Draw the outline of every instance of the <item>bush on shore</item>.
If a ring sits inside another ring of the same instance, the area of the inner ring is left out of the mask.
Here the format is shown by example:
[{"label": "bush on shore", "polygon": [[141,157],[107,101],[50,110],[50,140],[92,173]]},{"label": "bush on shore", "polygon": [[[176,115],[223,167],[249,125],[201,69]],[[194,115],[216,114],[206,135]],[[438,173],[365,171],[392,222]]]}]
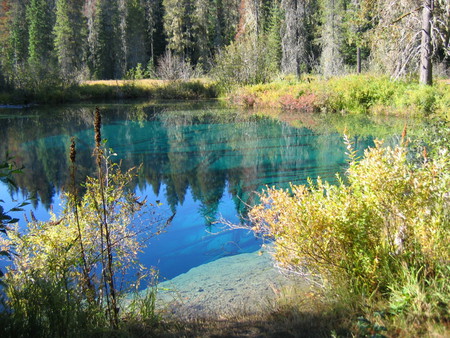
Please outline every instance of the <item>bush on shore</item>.
[{"label": "bush on shore", "polygon": [[[420,160],[410,162],[409,157],[404,137],[402,144],[393,148],[383,146],[381,141],[377,141],[375,147],[366,150],[363,159],[358,159],[348,138],[347,143],[350,164],[345,178],[340,178],[339,185],[331,185],[319,179],[306,186],[292,186],[292,191],[269,189],[261,197],[263,202],[251,210],[250,215],[255,230],[275,240],[275,258],[283,267],[302,273],[306,271],[315,275],[335,294],[341,293],[340,301],[357,302],[358,311],[363,314],[361,325],[370,331],[374,312],[384,314],[379,319],[387,327],[394,330],[400,327],[413,335],[422,334],[434,323],[444,328],[450,316],[450,194],[450,153],[442,147],[432,159],[424,152]],[[413,322],[418,325],[407,328]]]}]

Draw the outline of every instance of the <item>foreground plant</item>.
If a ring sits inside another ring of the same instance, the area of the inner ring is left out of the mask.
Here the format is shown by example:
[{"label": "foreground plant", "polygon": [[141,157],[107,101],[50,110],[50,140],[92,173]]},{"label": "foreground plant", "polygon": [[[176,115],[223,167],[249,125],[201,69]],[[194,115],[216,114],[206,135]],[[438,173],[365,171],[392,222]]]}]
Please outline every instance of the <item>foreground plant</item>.
[{"label": "foreground plant", "polygon": [[[14,250],[13,266],[9,268],[5,276],[6,308],[2,318],[6,320],[2,328],[6,334],[13,336],[69,336],[92,332],[99,329],[118,329],[120,324],[121,306],[120,299],[124,286],[124,275],[136,269],[143,275],[142,266],[137,263],[137,255],[143,246],[138,237],[141,232],[148,231],[150,226],[161,224],[158,219],[149,220],[149,225],[133,226],[136,216],[140,215],[146,201],[140,201],[128,187],[135,176],[135,168],[122,173],[119,165],[110,162],[108,152],[102,147],[100,130],[101,126],[99,113],[97,110],[96,127],[96,144],[95,157],[98,168],[98,178],[88,177],[84,186],[84,193],[79,199],[75,188],[63,195],[64,210],[60,216],[53,215],[51,220],[47,222],[34,221],[29,223],[25,234],[17,230],[9,232],[9,244]],[[75,143],[72,142],[70,158],[73,165],[71,174],[73,181],[76,173],[76,158]]]},{"label": "foreground plant", "polygon": [[389,301],[391,313],[410,314],[419,302],[428,304],[427,310],[415,310],[414,314],[426,319],[448,320],[450,298],[447,285],[450,279],[449,263],[450,259],[450,159],[449,152],[443,148],[435,158],[429,158],[425,151],[419,164],[409,164],[406,142],[393,148],[383,146],[381,141],[376,141],[375,147],[366,150],[362,159],[357,158],[351,144],[347,138],[350,162],[345,179],[339,178],[339,185],[330,185],[319,178],[316,183],[310,182],[309,186],[292,186],[292,191],[270,189],[261,196],[263,202],[251,210],[250,216],[256,230],[274,239],[275,249],[274,256],[281,266],[302,273],[306,271],[321,278],[323,284],[335,288],[345,288],[351,293],[367,299],[383,299]]}]

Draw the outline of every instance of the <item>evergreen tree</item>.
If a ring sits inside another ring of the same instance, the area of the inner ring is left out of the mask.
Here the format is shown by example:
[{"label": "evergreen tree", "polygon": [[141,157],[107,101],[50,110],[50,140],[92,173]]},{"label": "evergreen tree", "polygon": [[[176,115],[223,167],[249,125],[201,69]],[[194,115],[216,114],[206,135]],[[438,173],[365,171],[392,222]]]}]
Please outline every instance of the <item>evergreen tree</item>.
[{"label": "evergreen tree", "polygon": [[158,58],[164,54],[166,47],[166,40],[163,21],[163,14],[164,10],[163,5],[163,0],[143,0],[145,11],[146,32],[146,36],[147,56],[149,68],[153,69],[156,62]]},{"label": "evergreen tree", "polygon": [[229,45],[234,39],[236,35],[238,22],[239,22],[239,0],[216,0],[216,8],[217,14],[216,27],[216,31],[221,33],[219,38],[215,37],[215,47],[221,47]]},{"label": "evergreen tree", "polygon": [[122,75],[120,48],[120,38],[118,29],[119,25],[119,9],[117,1],[98,0],[96,7],[96,13],[93,25],[92,39],[94,39],[94,43],[92,71],[95,78],[102,79],[110,79],[121,78],[123,74]]},{"label": "evergreen tree", "polygon": [[350,0],[346,7],[343,25],[343,32],[345,40],[344,46],[340,49],[345,63],[349,65],[356,66],[356,72],[361,74],[362,68],[362,61],[367,58],[370,53],[370,49],[367,47],[368,43],[367,32],[372,28],[371,17],[374,11],[373,6],[373,1],[367,0]]},{"label": "evergreen tree", "polygon": [[281,34],[282,14],[279,2],[275,0],[272,4],[269,17],[267,18],[266,31],[265,35],[268,47],[268,55],[270,67],[274,73],[280,71],[282,55],[281,42]]},{"label": "evergreen tree", "polygon": [[144,4],[139,0],[129,0],[127,3],[126,30],[127,53],[126,57],[127,63],[127,69],[136,67],[138,63],[146,65],[149,59],[146,42],[148,41],[148,29],[146,21],[146,13]]},{"label": "evergreen tree", "polygon": [[3,69],[5,64],[6,58],[7,47],[8,37],[8,33],[9,33],[7,29],[8,25],[8,15],[10,11],[10,4],[8,0],[4,0],[0,2],[0,91],[2,91],[6,86],[4,73]]},{"label": "evergreen tree", "polygon": [[127,59],[128,53],[130,46],[128,40],[127,41],[128,35],[128,13],[129,5],[132,0],[117,0],[118,4],[117,21],[118,27],[116,27],[117,31],[117,45],[116,56],[118,65],[118,69],[121,77],[125,75],[127,71]]},{"label": "evergreen tree", "polygon": [[193,0],[163,0],[163,4],[165,12],[164,17],[164,27],[167,38],[167,47],[177,54],[185,57],[189,57],[191,53],[192,43],[191,37],[192,31],[191,20],[193,7],[192,4]]},{"label": "evergreen tree", "polygon": [[200,63],[203,67],[212,54],[214,38],[215,38],[214,29],[216,17],[214,15],[216,2],[208,0],[196,0],[194,3],[194,9],[192,19],[192,32],[193,48],[191,60],[195,63]]},{"label": "evergreen tree", "polygon": [[85,40],[85,21],[82,12],[83,1],[79,0],[57,0],[56,5],[56,23],[54,28],[55,42],[55,48],[61,73],[65,77],[72,76],[81,71],[83,59],[85,54],[84,50]]},{"label": "evergreen tree", "polygon": [[6,61],[11,69],[11,71],[19,65],[25,62],[28,58],[28,45],[29,36],[27,20],[23,20],[26,15],[27,2],[18,0],[12,0],[9,12],[8,28],[9,34],[8,39],[7,50],[5,53]]},{"label": "evergreen tree", "polygon": [[95,58],[97,47],[97,34],[95,21],[95,17],[97,5],[97,0],[85,0],[84,9],[84,14],[86,22],[87,45],[86,52],[86,65],[90,72],[90,77],[94,77],[97,64]]},{"label": "evergreen tree", "polygon": [[30,4],[27,8],[27,17],[29,25],[29,62],[33,65],[41,65],[48,64],[52,58],[53,46],[53,18],[54,18],[51,7],[51,2],[44,0],[30,0]]}]

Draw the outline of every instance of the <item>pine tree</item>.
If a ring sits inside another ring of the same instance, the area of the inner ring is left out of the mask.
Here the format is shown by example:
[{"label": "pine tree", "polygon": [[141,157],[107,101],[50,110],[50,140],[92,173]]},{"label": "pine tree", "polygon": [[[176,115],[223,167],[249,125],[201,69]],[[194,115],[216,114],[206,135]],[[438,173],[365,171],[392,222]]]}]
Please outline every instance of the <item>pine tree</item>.
[{"label": "pine tree", "polygon": [[163,0],[143,0],[145,11],[146,35],[146,39],[148,66],[153,70],[155,64],[158,58],[163,55],[166,49],[166,41],[164,29],[163,18]]},{"label": "pine tree", "polygon": [[216,23],[217,31],[220,32],[220,37],[215,36],[215,47],[221,47],[229,45],[234,39],[236,35],[238,22],[239,22],[239,0],[216,0],[216,8],[217,16]]},{"label": "pine tree", "polygon": [[119,9],[117,1],[99,0],[96,5],[95,18],[93,24],[93,32],[91,32],[91,37],[94,41],[92,72],[95,78],[102,79],[108,79],[121,78],[123,74],[122,73],[120,51],[120,39],[118,30],[119,24]]},{"label": "pine tree", "polygon": [[7,26],[9,32],[7,50],[4,55],[7,58],[8,68],[11,68],[11,71],[14,72],[14,68],[23,63],[28,59],[28,48],[29,44],[28,42],[29,38],[28,25],[27,20],[23,20],[26,15],[27,2],[15,0],[11,2],[11,5],[9,15],[8,28]]},{"label": "pine tree", "polygon": [[216,18],[214,17],[213,13],[216,12],[214,2],[209,0],[195,0],[192,18],[192,34],[193,48],[191,60],[195,63],[200,63],[203,67],[212,54],[214,38],[214,22]]},{"label": "pine tree", "polygon": [[265,36],[265,39],[268,46],[268,55],[270,67],[275,73],[280,71],[282,55],[281,40],[281,30],[282,18],[283,18],[279,2],[275,0],[272,4],[272,6],[270,9],[270,14],[267,20]]},{"label": "pine tree", "polygon": [[163,4],[165,12],[164,17],[164,27],[167,39],[167,47],[179,55],[184,57],[188,57],[191,55],[192,43],[191,37],[192,31],[191,19],[193,10],[193,0],[163,0]]},{"label": "pine tree", "polygon": [[33,65],[41,65],[48,64],[52,58],[53,48],[53,36],[52,32],[54,19],[53,18],[53,14],[50,7],[50,2],[43,0],[30,0],[30,4],[27,8],[27,18],[29,25],[29,62]]},{"label": "pine tree", "polygon": [[85,21],[82,12],[83,1],[79,0],[57,0],[56,5],[56,23],[54,28],[55,42],[55,48],[61,73],[65,77],[72,76],[81,71],[83,59],[85,54],[84,50],[85,40]]},{"label": "pine tree", "polygon": [[128,45],[126,58],[127,60],[127,69],[136,67],[139,64],[146,65],[149,59],[147,51],[146,41],[148,40],[147,34],[146,15],[145,7],[140,0],[129,0],[127,3],[126,30],[126,40]]}]

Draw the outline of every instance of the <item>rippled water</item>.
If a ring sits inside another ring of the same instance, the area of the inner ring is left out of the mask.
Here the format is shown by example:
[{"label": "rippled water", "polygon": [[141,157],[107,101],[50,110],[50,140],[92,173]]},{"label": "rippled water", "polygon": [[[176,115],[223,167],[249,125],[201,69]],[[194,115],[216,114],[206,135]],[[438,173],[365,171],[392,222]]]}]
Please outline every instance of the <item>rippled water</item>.
[{"label": "rippled water", "polygon": [[[345,124],[344,117],[332,118],[307,115],[289,116],[290,123],[263,117],[259,114],[239,112],[215,103],[201,103],[189,104],[116,104],[100,105],[103,118],[102,136],[108,140],[107,146],[117,153],[116,161],[121,160],[124,168],[142,165],[142,170],[134,183],[137,193],[153,204],[160,203],[159,212],[165,217],[176,214],[166,233],[152,239],[141,258],[144,264],[158,267],[161,277],[169,279],[192,268],[225,256],[257,250],[262,243],[246,230],[223,231],[220,219],[238,223],[245,219],[247,208],[257,202],[257,192],[268,186],[288,188],[290,183],[305,184],[308,177],[335,180],[335,173],[343,171],[346,165],[345,148],[340,131]],[[12,110],[0,109],[0,159],[8,153],[14,156],[17,163],[24,166],[24,173],[17,177],[19,192],[9,192],[6,186],[0,184],[0,196],[6,203],[6,209],[27,195],[35,198],[26,213],[32,212],[40,220],[48,219],[49,210],[59,211],[59,195],[69,181],[69,154],[70,137],[76,137],[80,180],[87,175],[94,175],[94,162],[92,158],[93,133],[92,126],[94,105],[77,106],[18,109]],[[359,152],[373,144],[373,137],[400,134],[403,122],[390,119],[375,121],[362,120],[356,123],[354,117],[348,119],[348,126],[357,125],[352,137]],[[365,131],[368,123],[374,133]],[[25,229],[25,222],[22,216],[21,227]]]}]

